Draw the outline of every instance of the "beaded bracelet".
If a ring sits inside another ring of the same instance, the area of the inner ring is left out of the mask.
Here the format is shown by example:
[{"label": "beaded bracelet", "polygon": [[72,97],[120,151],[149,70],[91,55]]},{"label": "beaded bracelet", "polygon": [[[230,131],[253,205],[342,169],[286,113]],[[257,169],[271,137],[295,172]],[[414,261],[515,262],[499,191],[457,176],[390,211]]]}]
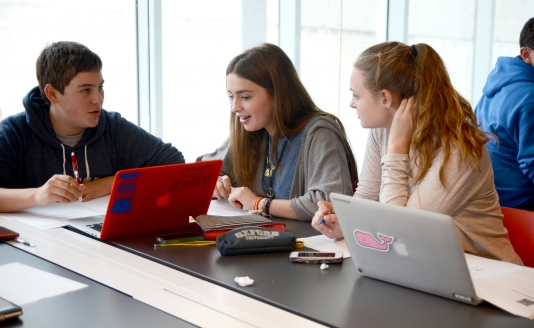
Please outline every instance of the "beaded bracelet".
[{"label": "beaded bracelet", "polygon": [[263,214],[263,210],[268,199],[269,198],[263,198],[258,204],[258,213],[259,211],[262,216]]},{"label": "beaded bracelet", "polygon": [[257,198],[254,205],[254,210],[258,211],[259,210],[258,206],[260,202],[264,197],[261,197],[261,196]]},{"label": "beaded bracelet", "polygon": [[270,207],[271,201],[274,199],[272,198],[268,198],[266,203],[262,210],[262,213],[265,213],[265,216],[270,216]]}]

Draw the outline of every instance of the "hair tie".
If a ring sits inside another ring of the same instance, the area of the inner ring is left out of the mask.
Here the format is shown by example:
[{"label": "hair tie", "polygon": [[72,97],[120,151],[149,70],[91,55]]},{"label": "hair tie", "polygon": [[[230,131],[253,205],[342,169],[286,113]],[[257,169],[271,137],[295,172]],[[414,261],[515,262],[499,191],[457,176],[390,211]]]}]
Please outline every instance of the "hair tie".
[{"label": "hair tie", "polygon": [[414,44],[410,46],[410,50],[411,50],[413,56],[416,57],[418,53],[417,54],[417,50],[415,44]]}]

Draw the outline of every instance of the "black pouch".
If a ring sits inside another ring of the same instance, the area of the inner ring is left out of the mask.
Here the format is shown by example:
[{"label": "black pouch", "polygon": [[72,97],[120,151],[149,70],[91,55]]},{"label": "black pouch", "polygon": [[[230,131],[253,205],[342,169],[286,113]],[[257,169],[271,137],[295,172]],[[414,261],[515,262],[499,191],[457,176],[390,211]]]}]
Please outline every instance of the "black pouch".
[{"label": "black pouch", "polygon": [[216,245],[221,255],[226,256],[233,255],[264,253],[281,252],[290,252],[295,249],[296,239],[292,233],[252,226],[237,228],[219,236],[216,239]]}]

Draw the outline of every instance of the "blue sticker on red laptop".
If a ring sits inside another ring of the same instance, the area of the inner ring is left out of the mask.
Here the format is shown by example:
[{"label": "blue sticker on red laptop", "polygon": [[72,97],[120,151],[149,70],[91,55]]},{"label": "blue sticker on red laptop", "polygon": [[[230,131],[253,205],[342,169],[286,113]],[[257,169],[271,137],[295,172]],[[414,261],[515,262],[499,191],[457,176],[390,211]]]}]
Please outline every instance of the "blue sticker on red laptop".
[{"label": "blue sticker on red laptop", "polygon": [[120,181],[116,189],[115,197],[113,200],[113,206],[111,212],[119,214],[127,213],[131,211],[131,203],[133,199],[134,193],[136,189],[136,180],[140,174],[136,172],[134,173],[121,173],[119,176]]}]

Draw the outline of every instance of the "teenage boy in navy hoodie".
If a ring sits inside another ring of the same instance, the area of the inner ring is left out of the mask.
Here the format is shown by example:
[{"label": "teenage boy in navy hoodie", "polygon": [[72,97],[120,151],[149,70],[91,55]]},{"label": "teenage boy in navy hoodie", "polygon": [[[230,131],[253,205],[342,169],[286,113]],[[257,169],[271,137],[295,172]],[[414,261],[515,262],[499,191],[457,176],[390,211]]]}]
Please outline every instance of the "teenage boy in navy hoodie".
[{"label": "teenage boy in navy hoodie", "polygon": [[495,67],[488,77],[487,82],[483,90],[483,95],[475,110],[481,129],[492,133],[498,137],[498,141],[488,142],[488,147],[494,169],[495,184],[502,206],[518,208],[533,211],[534,207],[534,140],[532,136],[534,129],[534,18],[531,18],[524,26],[520,34],[520,55],[514,58],[510,57],[499,57]]},{"label": "teenage boy in navy hoodie", "polygon": [[[73,202],[82,197],[84,201],[110,194],[115,173],[122,169],[178,163],[184,163],[184,158],[179,150],[125,119],[118,113],[105,111],[102,107],[104,99],[102,64],[100,57],[83,45],[73,42],[56,42],[44,48],[36,62],[38,86],[32,89],[23,99],[25,111],[7,118],[0,123],[0,212],[16,211],[35,206],[44,206],[52,202]],[[75,154],[78,160],[80,183],[74,178],[71,153]]]}]

